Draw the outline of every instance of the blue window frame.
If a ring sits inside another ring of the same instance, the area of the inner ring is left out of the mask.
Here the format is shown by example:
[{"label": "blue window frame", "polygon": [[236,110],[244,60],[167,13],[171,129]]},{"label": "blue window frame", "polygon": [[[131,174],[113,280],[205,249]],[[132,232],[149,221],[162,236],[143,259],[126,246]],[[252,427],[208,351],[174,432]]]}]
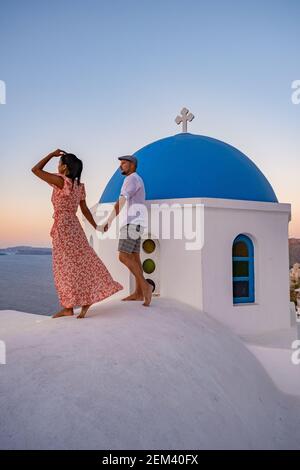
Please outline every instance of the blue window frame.
[{"label": "blue window frame", "polygon": [[244,303],[250,303],[255,301],[254,282],[254,248],[251,239],[245,235],[239,235],[234,240],[232,248],[232,262],[233,284],[233,304]]}]

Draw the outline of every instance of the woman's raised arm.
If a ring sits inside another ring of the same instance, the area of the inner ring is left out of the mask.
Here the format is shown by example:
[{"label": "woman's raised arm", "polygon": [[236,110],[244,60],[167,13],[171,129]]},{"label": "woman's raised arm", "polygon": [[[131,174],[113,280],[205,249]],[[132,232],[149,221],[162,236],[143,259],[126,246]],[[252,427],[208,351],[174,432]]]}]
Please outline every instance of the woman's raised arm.
[{"label": "woman's raised arm", "polygon": [[36,164],[31,170],[36,176],[50,184],[54,184],[55,185],[61,189],[63,188],[64,182],[63,178],[59,176],[49,172],[43,170],[44,167],[48,162],[50,160],[54,157],[59,157],[64,154],[65,154],[65,152],[59,149],[58,149],[53,152],[50,153]]}]

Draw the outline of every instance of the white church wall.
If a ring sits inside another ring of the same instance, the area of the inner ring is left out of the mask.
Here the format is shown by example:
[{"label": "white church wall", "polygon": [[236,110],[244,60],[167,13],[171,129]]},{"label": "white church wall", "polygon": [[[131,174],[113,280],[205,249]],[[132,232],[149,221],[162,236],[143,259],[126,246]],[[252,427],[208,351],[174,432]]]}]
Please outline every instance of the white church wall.
[{"label": "white church wall", "polygon": [[[159,270],[159,289],[160,295],[176,299],[201,309],[202,303],[201,268],[201,250],[190,251],[186,250],[186,244],[190,240],[161,239],[161,228],[158,217],[149,218],[149,221],[152,220],[152,224],[147,227],[143,235],[143,240],[150,238],[159,241]],[[114,232],[118,235],[117,220],[112,224],[109,231],[105,234],[95,231],[91,225],[84,219],[84,226],[86,235],[88,239],[92,236],[95,251],[108,268],[114,278],[124,286],[124,291],[117,295],[125,296],[132,290],[133,285],[133,281],[126,267],[121,264],[118,258],[118,240],[112,239]],[[181,210],[179,205],[185,202],[191,204],[192,199],[185,200],[170,200],[148,201],[149,208],[151,203],[158,204],[157,208],[151,210],[154,212],[160,211],[162,203],[168,206],[178,203],[176,211]],[[107,214],[112,208],[112,204],[102,204],[93,206],[91,211],[97,223],[100,223],[100,217],[106,210]],[[191,210],[195,211],[195,207]]]},{"label": "white church wall", "polygon": [[[172,204],[201,204],[205,206],[203,226],[204,247],[200,250],[186,250],[186,239],[162,239],[159,223],[155,223],[145,231],[144,240],[149,234],[159,240],[160,247],[159,262],[159,273],[160,295],[179,300],[208,313],[229,326],[236,332],[241,334],[256,333],[290,327],[288,245],[288,223],[290,219],[290,204],[281,204],[206,198],[202,199],[168,200],[151,201],[147,203]],[[239,234],[247,235],[253,241],[255,262],[255,300],[253,304],[233,304],[232,285],[232,243]],[[124,290],[116,295],[123,296],[130,292],[130,276],[127,269],[119,262],[117,248],[119,240],[110,238],[115,229],[115,222],[106,235],[96,232],[85,220],[85,227],[87,238],[91,233],[96,239],[95,250],[111,272],[112,276],[124,286]]]},{"label": "white church wall", "polygon": [[170,297],[200,309],[201,311],[202,299],[201,268],[201,252],[186,251],[185,246],[185,242],[181,240],[161,240],[161,295],[165,297]]},{"label": "white church wall", "polygon": [[[183,216],[182,205],[186,204],[185,210],[191,210],[194,222],[196,219],[195,210],[195,200],[189,199],[162,200],[148,201],[148,212],[151,206],[151,217],[149,214],[149,232],[154,234],[159,239],[160,245],[160,294],[165,297],[169,297],[180,301],[201,309],[202,301],[201,270],[201,250],[188,250],[187,246],[191,244],[191,240],[184,238],[176,239],[174,228],[176,225],[178,235],[183,232],[182,227]],[[170,226],[170,237],[166,238],[168,230],[164,231],[167,226]],[[156,214],[164,214],[164,222]],[[200,223],[204,224],[201,219]]]},{"label": "white church wall", "polygon": [[[290,204],[265,203],[244,201],[216,200],[206,200],[205,207],[205,234],[202,269],[203,281],[204,310],[232,328],[237,333],[257,333],[290,327],[289,296],[288,236],[288,223],[290,219]],[[255,295],[255,302],[250,304],[233,304],[232,287],[232,243],[238,234],[246,234],[254,243]]]}]

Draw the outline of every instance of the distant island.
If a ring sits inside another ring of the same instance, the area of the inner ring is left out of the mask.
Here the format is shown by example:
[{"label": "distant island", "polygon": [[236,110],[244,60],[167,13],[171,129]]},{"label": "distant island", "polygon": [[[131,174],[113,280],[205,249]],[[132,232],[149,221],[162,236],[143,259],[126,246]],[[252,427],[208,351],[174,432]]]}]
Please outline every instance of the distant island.
[{"label": "distant island", "polygon": [[0,255],[52,255],[52,250],[53,249],[49,248],[26,246],[13,246],[15,247],[1,248],[0,249]]},{"label": "distant island", "polygon": [[[0,255],[16,255],[14,254],[21,255],[52,255],[52,248],[48,247],[44,248],[43,247],[21,246],[13,246],[15,247],[0,248]],[[300,239],[294,238],[289,238],[289,262],[290,268],[296,263],[300,263]]]}]

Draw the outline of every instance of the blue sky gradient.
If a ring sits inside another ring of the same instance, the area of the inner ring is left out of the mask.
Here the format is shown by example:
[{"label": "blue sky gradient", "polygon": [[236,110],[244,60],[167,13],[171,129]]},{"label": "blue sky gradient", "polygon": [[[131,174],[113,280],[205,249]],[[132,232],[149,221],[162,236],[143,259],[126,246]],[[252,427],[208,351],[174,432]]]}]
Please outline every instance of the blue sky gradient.
[{"label": "blue sky gradient", "polygon": [[[299,40],[300,2],[295,0],[282,1],[192,0],[141,0],[113,0],[109,2],[98,0],[27,1],[3,0],[1,4],[0,27],[0,79],[5,81],[7,89],[6,104],[0,105],[1,209],[3,224],[0,241],[2,247],[18,244],[51,245],[49,233],[52,222],[51,187],[32,175],[30,169],[41,157],[58,147],[77,154],[85,163],[82,177],[87,189],[87,200],[90,206],[96,203],[108,180],[118,165],[118,155],[133,152],[151,141],[180,132],[174,121],[182,106],[188,106],[196,117],[189,127],[191,133],[208,135],[229,143],[248,155],[259,167],[270,181],[280,202],[292,202],[292,222],[290,226],[290,236],[300,237],[299,171],[300,107],[291,102],[291,82],[300,78]],[[44,168],[56,172],[57,159]]]}]

